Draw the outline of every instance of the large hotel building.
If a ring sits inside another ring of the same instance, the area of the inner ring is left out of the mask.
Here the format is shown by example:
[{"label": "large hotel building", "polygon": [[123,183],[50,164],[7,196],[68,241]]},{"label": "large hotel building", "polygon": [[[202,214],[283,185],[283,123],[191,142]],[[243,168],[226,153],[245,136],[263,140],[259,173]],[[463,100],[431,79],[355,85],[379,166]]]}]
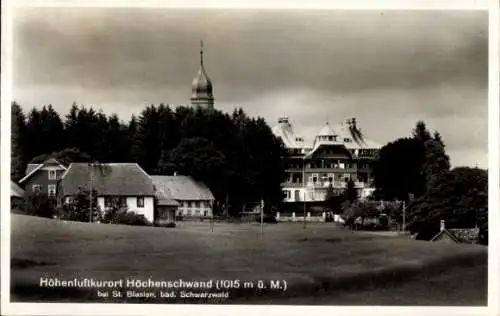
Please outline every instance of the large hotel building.
[{"label": "large hotel building", "polygon": [[281,138],[287,150],[288,156],[284,158],[287,166],[286,171],[287,177],[282,186],[286,202],[307,201],[305,202],[323,201],[330,185],[333,189],[334,193],[338,194],[344,191],[348,181],[352,179],[360,197],[364,198],[373,192],[370,163],[376,156],[380,147],[379,145],[368,140],[356,133],[357,128],[355,119],[350,119],[343,123],[333,126],[327,123],[320,127],[312,143],[306,143],[303,138],[295,135],[293,128],[287,117],[278,118],[278,123],[273,129],[273,133]]},{"label": "large hotel building", "polygon": [[[287,168],[287,178],[282,186],[286,202],[308,201],[323,201],[330,185],[336,194],[345,190],[348,179],[353,180],[361,198],[366,197],[373,191],[370,164],[376,155],[380,146],[362,137],[355,132],[357,128],[355,119],[350,119],[338,125],[332,126],[328,123],[318,129],[318,133],[311,144],[306,143],[303,138],[295,135],[292,126],[287,117],[280,117],[277,124],[273,129],[273,133],[282,139],[288,153],[286,158]],[[200,52],[200,63],[198,72],[192,83],[191,105],[208,109],[214,109],[213,85],[205,70],[203,60],[203,43]]]}]

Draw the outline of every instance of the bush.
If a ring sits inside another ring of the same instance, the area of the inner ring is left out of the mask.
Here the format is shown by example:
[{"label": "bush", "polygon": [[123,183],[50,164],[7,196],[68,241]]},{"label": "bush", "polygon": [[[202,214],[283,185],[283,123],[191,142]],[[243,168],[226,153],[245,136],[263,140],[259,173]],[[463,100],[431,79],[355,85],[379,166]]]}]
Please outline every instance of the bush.
[{"label": "bush", "polygon": [[136,212],[126,211],[128,212],[121,212],[116,214],[118,215],[115,216],[113,224],[133,225],[134,226],[150,226],[150,225],[149,221],[142,215],[134,213]]},{"label": "bush", "polygon": [[383,215],[379,217],[379,225],[383,228],[387,229],[389,225],[389,221],[388,217],[389,216]]},{"label": "bush", "polygon": [[[68,203],[56,208],[54,215],[55,218],[63,220],[75,221],[84,222],[89,222],[90,212],[89,207],[85,208],[81,207],[78,203],[72,202],[74,203]],[[98,222],[102,221],[103,215],[102,217],[102,212],[98,206],[92,208],[93,222]]]},{"label": "bush", "polygon": [[116,224],[130,225],[139,226],[149,226],[150,224],[149,222],[143,215],[130,211],[125,207],[115,207],[117,208],[112,208],[108,210],[105,214],[103,219],[103,223]]},{"label": "bush", "polygon": [[479,241],[478,239],[479,244],[484,245],[488,245],[488,230],[486,229],[480,229],[479,234]]},{"label": "bush", "polygon": [[[60,219],[67,220],[85,222],[89,222],[91,210],[90,205],[90,193],[88,190],[80,189],[77,194],[71,197],[71,201],[69,203],[65,203],[61,206],[57,208],[55,216]],[[103,216],[102,211],[99,207],[97,203],[97,191],[93,189],[92,200],[92,222],[97,222],[101,221]]]},{"label": "bush", "polygon": [[377,207],[377,203],[372,201],[357,201],[353,202],[345,201],[342,205],[343,212],[342,214],[342,218],[345,222],[344,224],[353,228],[356,226],[356,221],[359,217],[361,219],[360,223],[362,227],[366,218],[370,218],[377,217],[380,212]]},{"label": "bush", "polygon": [[48,218],[52,218],[55,212],[55,199],[49,198],[47,194],[40,193],[38,194],[28,195],[24,200],[22,208],[25,214],[30,215],[44,217]]},{"label": "bush", "polygon": [[110,205],[109,206],[104,213],[103,223],[112,224],[118,224],[140,226],[148,226],[152,225],[144,216],[128,210],[128,208],[120,203],[120,198],[111,198],[109,201]]}]

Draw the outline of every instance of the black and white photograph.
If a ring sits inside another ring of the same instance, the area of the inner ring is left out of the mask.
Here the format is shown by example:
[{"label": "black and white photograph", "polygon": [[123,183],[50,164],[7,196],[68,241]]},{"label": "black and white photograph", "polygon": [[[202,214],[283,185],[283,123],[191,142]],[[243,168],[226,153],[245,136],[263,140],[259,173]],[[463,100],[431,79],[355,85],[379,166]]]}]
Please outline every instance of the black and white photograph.
[{"label": "black and white photograph", "polygon": [[[112,305],[126,311],[128,305],[338,306],[414,306],[491,307],[490,229],[499,225],[488,220],[493,197],[489,176],[499,168],[489,160],[489,141],[498,143],[489,130],[490,80],[489,46],[491,15],[487,9],[299,9],[135,7],[16,7],[10,8],[10,89],[6,103],[2,105],[2,125],[9,123],[10,134],[2,128],[2,156],[8,148],[7,160],[2,160],[2,238],[5,218],[9,223],[9,266],[2,266],[2,282],[8,282],[8,303],[56,303]],[[10,169],[10,202],[6,195],[7,173]]]}]

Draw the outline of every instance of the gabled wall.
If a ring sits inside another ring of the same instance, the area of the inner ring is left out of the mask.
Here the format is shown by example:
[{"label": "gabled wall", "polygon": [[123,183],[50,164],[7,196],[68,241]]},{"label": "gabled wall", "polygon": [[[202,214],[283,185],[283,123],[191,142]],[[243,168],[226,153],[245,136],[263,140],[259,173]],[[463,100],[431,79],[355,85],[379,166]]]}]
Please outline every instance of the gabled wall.
[{"label": "gabled wall", "polygon": [[[48,166],[42,168],[38,170],[22,183],[20,184],[24,189],[27,195],[33,195],[33,185],[41,185],[41,189],[40,192],[44,194],[48,194],[48,185],[56,185],[56,196],[57,194],[57,181],[61,178],[65,171],[65,170],[59,167],[54,167]],[[49,180],[49,170],[56,170],[56,180]]]}]

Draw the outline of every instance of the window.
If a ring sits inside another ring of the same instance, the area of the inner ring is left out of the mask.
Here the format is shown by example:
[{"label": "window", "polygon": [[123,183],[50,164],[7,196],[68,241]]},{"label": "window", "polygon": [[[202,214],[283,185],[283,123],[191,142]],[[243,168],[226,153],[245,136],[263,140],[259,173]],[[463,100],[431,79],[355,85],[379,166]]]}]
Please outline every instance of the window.
[{"label": "window", "polygon": [[195,201],[194,203],[196,208],[199,208],[200,206],[200,202],[199,201]]},{"label": "window", "polygon": [[138,208],[143,208],[144,206],[144,197],[137,197],[137,199],[136,203]]},{"label": "window", "polygon": [[328,173],[327,176],[328,182],[333,182],[334,176],[334,174],[332,173]]},{"label": "window", "polygon": [[41,189],[41,185],[37,184],[36,184],[32,186],[33,193],[40,193]]},{"label": "window", "polygon": [[187,216],[191,216],[192,215],[192,211],[190,210],[191,209],[187,210]]},{"label": "window", "polygon": [[55,197],[56,195],[56,185],[48,185],[48,196],[51,197]]},{"label": "window", "polygon": [[204,216],[207,217],[208,215],[208,211],[204,211]]},{"label": "window", "polygon": [[120,197],[119,200],[119,205],[120,207],[124,207],[127,206],[126,198],[124,197]]},{"label": "window", "polygon": [[286,199],[290,199],[290,191],[288,190],[283,190],[284,195]]},{"label": "window", "polygon": [[300,199],[300,192],[299,190],[295,190],[294,193],[294,197],[295,201],[299,201]]},{"label": "window", "polygon": [[112,206],[112,199],[109,197],[104,197],[104,200],[105,208],[108,208]]},{"label": "window", "polygon": [[48,179],[51,180],[56,180],[56,170],[49,170],[48,175]]},{"label": "window", "polygon": [[312,182],[314,183],[318,182],[318,175],[317,173],[313,173],[311,179],[312,177]]},{"label": "window", "polygon": [[200,210],[196,210],[196,214],[198,217],[201,213],[201,211]]}]

